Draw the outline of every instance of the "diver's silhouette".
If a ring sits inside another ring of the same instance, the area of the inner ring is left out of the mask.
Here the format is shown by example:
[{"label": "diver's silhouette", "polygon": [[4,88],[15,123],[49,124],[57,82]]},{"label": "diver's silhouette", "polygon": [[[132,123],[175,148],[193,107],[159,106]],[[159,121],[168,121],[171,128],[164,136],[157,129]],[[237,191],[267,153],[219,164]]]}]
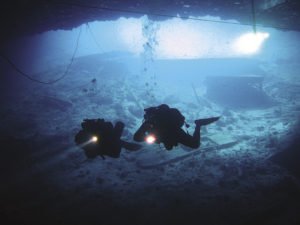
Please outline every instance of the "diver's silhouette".
[{"label": "diver's silhouette", "polygon": [[181,128],[185,122],[184,123],[185,117],[175,108],[170,108],[167,104],[163,104],[156,107],[152,107],[145,109],[144,122],[134,135],[134,140],[140,142],[146,141],[148,142],[163,143],[166,149],[170,150],[179,143],[192,148],[198,148],[200,145],[200,130],[201,126],[210,124],[218,120],[220,117],[211,117],[213,118],[195,120],[196,127],[192,136],[188,134]]},{"label": "diver's silhouette", "polygon": [[86,119],[81,123],[82,129],[75,135],[75,143],[85,150],[85,155],[89,158],[94,158],[99,155],[104,159],[104,155],[106,155],[115,158],[119,158],[122,147],[126,149],[131,151],[135,151],[141,148],[141,146],[137,144],[124,141],[120,139],[124,128],[124,123],[118,122],[114,125],[110,122],[104,121],[104,119]]}]

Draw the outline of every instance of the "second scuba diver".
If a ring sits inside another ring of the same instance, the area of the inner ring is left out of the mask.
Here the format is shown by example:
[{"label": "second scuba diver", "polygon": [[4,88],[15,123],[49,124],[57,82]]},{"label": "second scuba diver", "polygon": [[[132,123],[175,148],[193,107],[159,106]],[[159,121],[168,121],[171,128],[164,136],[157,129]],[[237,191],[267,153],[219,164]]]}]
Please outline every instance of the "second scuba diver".
[{"label": "second scuba diver", "polygon": [[188,134],[181,128],[185,122],[185,117],[175,108],[170,108],[167,104],[163,104],[156,107],[152,107],[145,109],[144,122],[134,135],[134,141],[141,142],[156,143],[158,144],[163,143],[167,150],[171,150],[173,147],[178,145],[179,143],[194,149],[198,148],[200,145],[200,130],[201,126],[207,125],[216,121],[221,117],[213,117],[205,119],[201,119],[195,120],[195,124],[196,124],[194,132],[192,136]]},{"label": "second scuba diver", "polygon": [[75,135],[75,140],[76,144],[80,146],[84,151],[87,158],[94,158],[97,156],[101,156],[104,160],[104,155],[109,156],[117,159],[120,155],[121,149],[124,148],[130,151],[135,151],[140,149],[142,147],[138,144],[128,142],[120,139],[123,132],[124,126],[124,122],[117,122],[114,127],[111,122],[106,121],[103,119],[86,119],[81,123],[82,129]]}]

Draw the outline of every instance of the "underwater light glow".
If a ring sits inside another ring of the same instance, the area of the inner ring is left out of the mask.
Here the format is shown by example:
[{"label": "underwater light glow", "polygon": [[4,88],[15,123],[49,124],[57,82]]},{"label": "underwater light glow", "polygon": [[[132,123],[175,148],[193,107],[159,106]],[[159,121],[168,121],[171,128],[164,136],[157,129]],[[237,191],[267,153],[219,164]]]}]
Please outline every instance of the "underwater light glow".
[{"label": "underwater light glow", "polygon": [[238,38],[235,44],[235,47],[238,52],[244,54],[252,54],[258,52],[265,39],[266,39],[270,36],[269,35],[268,33],[247,33]]},{"label": "underwater light glow", "polygon": [[[117,20],[111,21],[97,21],[88,23],[71,31],[60,30],[58,31],[50,31],[38,36],[32,42],[25,44],[20,42],[17,46],[38,46],[34,51],[38,60],[34,64],[34,71],[42,72],[44,67],[52,60],[61,64],[68,64],[70,59],[73,54],[77,39],[80,35],[78,47],[78,51],[76,51],[76,57],[113,52],[125,52],[132,53],[136,56],[141,57],[145,60],[152,59],[189,59],[212,58],[226,58],[243,56],[257,51],[262,43],[269,35],[268,33],[246,34],[242,36],[241,35],[250,31],[248,27],[236,24],[210,23],[204,21],[186,20],[175,18],[162,21],[154,21],[144,16],[140,18],[126,18],[122,17]],[[207,18],[203,17],[203,19],[213,20],[225,22],[219,18]],[[27,47],[22,50],[25,52],[29,51]],[[49,45],[52,50],[49,55]],[[80,29],[83,29],[81,34]]]},{"label": "underwater light glow", "polygon": [[208,58],[214,58],[235,57],[253,54],[258,52],[263,43],[270,35],[264,32],[250,33],[245,33],[250,29],[237,25],[212,24],[199,21],[182,20],[178,18],[170,19],[165,21],[155,22],[150,20],[145,17],[138,19],[119,19],[119,28],[120,39],[124,43],[124,48],[137,55],[151,55],[152,58],[163,59],[185,59]]},{"label": "underwater light glow", "polygon": [[92,136],[89,140],[79,145],[79,147],[83,148],[84,147],[92,143],[94,143],[98,142],[99,138],[96,136]]},{"label": "underwater light glow", "polygon": [[[142,27],[142,20],[140,19],[128,18],[129,19],[122,18],[118,20],[118,31],[122,41],[124,45],[129,51],[135,54],[140,54],[143,50],[143,45],[146,41],[144,36],[143,38]],[[118,34],[117,32],[115,35],[116,40],[117,40]]]},{"label": "underwater light glow", "polygon": [[153,144],[156,140],[155,136],[153,135],[148,135],[146,138],[146,142],[149,144]]},{"label": "underwater light glow", "polygon": [[98,137],[97,136],[93,136],[91,139],[92,142],[97,142],[98,141]]},{"label": "underwater light glow", "polygon": [[201,56],[206,50],[206,44],[205,34],[201,33],[201,30],[196,27],[193,23],[189,23],[178,19],[176,21],[175,19],[167,22],[161,22],[160,29],[157,33],[157,43],[156,50],[160,58],[197,58]]}]

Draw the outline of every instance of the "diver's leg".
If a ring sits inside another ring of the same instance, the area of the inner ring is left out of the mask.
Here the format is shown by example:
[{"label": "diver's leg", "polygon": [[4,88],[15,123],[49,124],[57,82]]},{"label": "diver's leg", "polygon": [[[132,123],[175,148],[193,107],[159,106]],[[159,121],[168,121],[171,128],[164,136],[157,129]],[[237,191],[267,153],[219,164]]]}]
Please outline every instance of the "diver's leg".
[{"label": "diver's leg", "polygon": [[123,132],[124,128],[124,126],[125,126],[123,122],[117,122],[114,127],[113,130],[114,134],[116,138],[120,138]]},{"label": "diver's leg", "polygon": [[142,146],[138,144],[127,142],[120,139],[124,128],[124,123],[122,122],[117,122],[115,125],[114,130],[114,134],[117,139],[116,139],[114,144],[117,145],[113,148],[116,150],[114,151],[118,153],[119,156],[122,147],[123,147],[128,150],[133,151],[139,150]]},{"label": "diver's leg", "polygon": [[179,132],[178,130],[178,136],[177,134],[178,140],[178,142],[182,144],[191,148],[198,148],[200,145],[200,126],[201,125],[197,124],[194,131],[193,136],[190,135],[186,133],[185,133],[181,128]]},{"label": "diver's leg", "polygon": [[123,132],[124,127],[124,123],[120,122],[117,122],[114,127],[113,127],[112,123],[110,123],[112,128],[111,129],[106,135],[108,136],[105,139],[105,143],[103,143],[103,147],[104,149],[105,155],[107,155],[114,158],[118,158],[120,155],[121,150],[122,146],[121,141],[120,139]]}]

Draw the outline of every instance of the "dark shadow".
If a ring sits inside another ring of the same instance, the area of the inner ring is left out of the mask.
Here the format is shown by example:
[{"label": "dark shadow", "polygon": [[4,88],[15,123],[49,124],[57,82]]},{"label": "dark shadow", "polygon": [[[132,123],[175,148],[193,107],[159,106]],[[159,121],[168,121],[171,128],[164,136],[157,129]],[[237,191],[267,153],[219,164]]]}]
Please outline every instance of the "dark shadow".
[{"label": "dark shadow", "polygon": [[299,130],[300,126],[300,120],[295,127],[294,129],[294,133],[292,137],[289,145],[284,149],[270,158],[273,162],[285,168],[296,177],[300,179],[300,139],[299,141],[300,134]]}]

